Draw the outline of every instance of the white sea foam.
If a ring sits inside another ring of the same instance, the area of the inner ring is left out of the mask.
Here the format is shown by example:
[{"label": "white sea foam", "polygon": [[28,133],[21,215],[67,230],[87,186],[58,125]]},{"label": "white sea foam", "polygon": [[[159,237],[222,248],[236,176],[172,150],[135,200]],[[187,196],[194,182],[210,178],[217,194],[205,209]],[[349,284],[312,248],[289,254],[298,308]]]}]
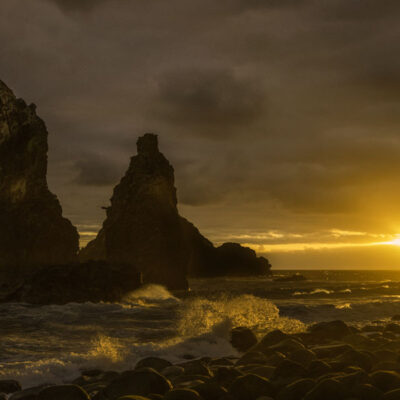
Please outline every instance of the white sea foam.
[{"label": "white sea foam", "polygon": [[334,307],[337,309],[342,310],[351,309],[352,307],[351,308],[351,303],[344,303],[342,304],[338,304]]},{"label": "white sea foam", "polygon": [[330,294],[334,293],[334,291],[321,288],[318,288],[310,292],[311,295],[320,294]]},{"label": "white sea foam", "polygon": [[124,301],[134,301],[138,299],[145,301],[163,301],[167,300],[180,301],[176,297],[171,294],[164,286],[160,285],[152,284],[148,284],[132,292],[124,298]]},{"label": "white sea foam", "polygon": [[[97,368],[120,371],[132,368],[140,358],[151,356],[159,356],[174,362],[206,356],[219,357],[237,354],[229,342],[229,332],[233,326],[249,326],[260,335],[267,330],[278,328],[289,333],[304,330],[304,326],[299,320],[280,317],[278,308],[270,301],[251,295],[244,295],[233,297],[222,295],[212,300],[200,297],[195,297],[182,300],[177,299],[164,288],[157,285],[150,285],[129,295],[122,304],[99,303],[71,304],[60,306],[33,307],[21,305],[15,305],[14,311],[18,310],[20,316],[40,321],[45,321],[58,336],[48,338],[49,330],[40,331],[43,337],[26,337],[27,342],[22,344],[30,351],[21,353],[0,364],[0,379],[18,379],[26,387],[48,382],[55,383],[69,382],[78,376],[80,370],[88,368]],[[171,325],[168,329],[176,334],[163,338],[165,331],[162,324],[166,321]],[[22,336],[13,343],[9,342],[9,347],[15,350],[24,336]],[[140,335],[148,331],[153,340],[141,340]],[[59,336],[70,346],[62,349],[62,344],[57,342]],[[70,331],[64,332],[65,327],[61,323],[73,322],[68,327]],[[175,312],[173,321],[169,321],[169,312]],[[79,334],[89,335],[79,340]],[[116,318],[116,324],[122,324],[114,326],[112,318]],[[39,353],[33,347],[44,349]],[[71,341],[67,336],[72,333]],[[54,343],[53,349],[48,343]]]},{"label": "white sea foam", "polygon": [[181,311],[181,316],[178,326],[178,332],[185,337],[208,332],[215,325],[225,321],[232,326],[245,326],[250,327],[256,331],[263,331],[278,328],[288,332],[296,332],[304,329],[304,325],[297,320],[280,317],[279,310],[271,301],[251,295],[243,295],[232,298],[222,295],[218,299],[212,300],[204,298],[195,298],[184,301]]},{"label": "white sea foam", "polygon": [[300,296],[309,295],[328,294],[333,294],[334,292],[334,291],[321,288],[317,288],[308,292],[304,291],[296,291],[291,295],[294,296]]}]

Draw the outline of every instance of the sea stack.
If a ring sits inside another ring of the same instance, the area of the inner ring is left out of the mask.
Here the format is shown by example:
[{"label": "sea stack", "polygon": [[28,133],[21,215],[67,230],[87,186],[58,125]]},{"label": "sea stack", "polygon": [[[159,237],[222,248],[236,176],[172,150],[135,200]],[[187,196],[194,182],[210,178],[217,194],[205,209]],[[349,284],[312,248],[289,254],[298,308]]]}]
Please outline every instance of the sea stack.
[{"label": "sea stack", "polygon": [[161,284],[172,290],[188,288],[187,277],[239,276],[262,275],[270,273],[271,266],[264,257],[258,257],[254,251],[238,244],[226,243],[216,248],[209,240],[204,237],[194,225],[179,215],[177,207],[177,193],[174,184],[174,169],[158,148],[158,140],[156,135],[148,133],[137,140],[137,155],[132,158],[127,172],[115,189],[111,201],[111,206],[107,208],[107,216],[102,228],[95,239],[80,251],[80,258],[82,262],[103,260],[111,264],[115,263],[130,265],[142,273],[144,283],[154,283]]},{"label": "sea stack", "polygon": [[76,229],[67,218],[63,218],[60,204],[56,196],[49,191],[46,178],[47,170],[48,133],[45,124],[36,114],[36,108],[34,104],[28,105],[22,99],[18,99],[4,83],[0,80],[0,274],[3,279],[8,276],[15,278],[25,275],[29,272],[48,265],[58,265],[76,261],[79,247],[79,236]]},{"label": "sea stack", "polygon": [[137,144],[137,155],[131,158],[130,165],[126,173],[114,190],[111,200],[111,205],[107,210],[107,215],[102,228],[95,240],[89,243],[87,247],[81,251],[80,260],[106,260],[111,263],[117,263],[131,265],[142,273],[143,283],[159,283],[173,290],[187,288],[187,262],[188,258],[181,225],[181,219],[178,213],[176,189],[174,185],[174,169],[158,148],[158,139],[156,135],[148,133],[138,139]]}]

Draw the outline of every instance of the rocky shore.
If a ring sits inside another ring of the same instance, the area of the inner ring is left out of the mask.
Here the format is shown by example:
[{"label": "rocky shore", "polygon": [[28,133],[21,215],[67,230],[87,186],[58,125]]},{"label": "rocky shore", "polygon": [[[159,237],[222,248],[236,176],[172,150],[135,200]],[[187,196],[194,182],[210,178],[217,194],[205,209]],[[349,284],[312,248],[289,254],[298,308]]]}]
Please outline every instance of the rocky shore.
[{"label": "rocky shore", "polygon": [[393,400],[400,399],[400,326],[395,316],[392,322],[365,326],[360,329],[340,321],[324,322],[312,325],[304,333],[286,334],[279,330],[272,330],[259,340],[249,328],[238,327],[231,331],[231,344],[241,354],[233,357],[192,359],[187,355],[188,360],[174,365],[165,359],[150,357],[142,359],[130,370],[119,372],[95,369],[83,371],[74,381],[59,385],[45,385],[22,390],[19,382],[11,380],[0,381],[0,399],[19,400],[146,400],[220,400]]}]

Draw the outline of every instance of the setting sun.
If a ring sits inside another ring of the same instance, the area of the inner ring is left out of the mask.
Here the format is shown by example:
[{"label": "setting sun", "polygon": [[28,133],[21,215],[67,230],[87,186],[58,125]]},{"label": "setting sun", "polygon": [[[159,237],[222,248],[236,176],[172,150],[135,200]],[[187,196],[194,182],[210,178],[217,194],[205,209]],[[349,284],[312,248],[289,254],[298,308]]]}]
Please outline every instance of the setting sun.
[{"label": "setting sun", "polygon": [[397,235],[395,239],[387,243],[389,244],[397,246],[400,246],[400,235]]}]

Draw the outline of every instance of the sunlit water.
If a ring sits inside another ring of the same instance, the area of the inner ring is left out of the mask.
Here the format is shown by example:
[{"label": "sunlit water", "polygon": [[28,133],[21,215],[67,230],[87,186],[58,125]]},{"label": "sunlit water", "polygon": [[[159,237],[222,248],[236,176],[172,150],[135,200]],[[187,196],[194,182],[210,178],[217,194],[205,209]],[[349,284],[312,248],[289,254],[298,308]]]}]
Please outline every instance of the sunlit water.
[{"label": "sunlit water", "polygon": [[[133,367],[139,358],[151,355],[161,356],[175,362],[190,358],[206,356],[216,357],[236,354],[228,339],[231,326],[249,326],[259,335],[276,327],[290,333],[303,330],[311,323],[325,320],[340,319],[360,325],[389,318],[395,314],[400,314],[400,272],[353,271],[304,271],[307,281],[297,282],[273,282],[271,278],[240,278],[201,280],[191,280],[191,292],[186,295],[173,295],[160,286],[152,285],[131,293],[121,304],[70,304],[63,306],[33,306],[25,304],[0,304],[0,378],[18,378],[25,387],[47,382],[56,383],[70,380],[76,377],[81,369],[94,368],[121,370]],[[276,272],[276,276],[291,274],[293,272]]]}]

